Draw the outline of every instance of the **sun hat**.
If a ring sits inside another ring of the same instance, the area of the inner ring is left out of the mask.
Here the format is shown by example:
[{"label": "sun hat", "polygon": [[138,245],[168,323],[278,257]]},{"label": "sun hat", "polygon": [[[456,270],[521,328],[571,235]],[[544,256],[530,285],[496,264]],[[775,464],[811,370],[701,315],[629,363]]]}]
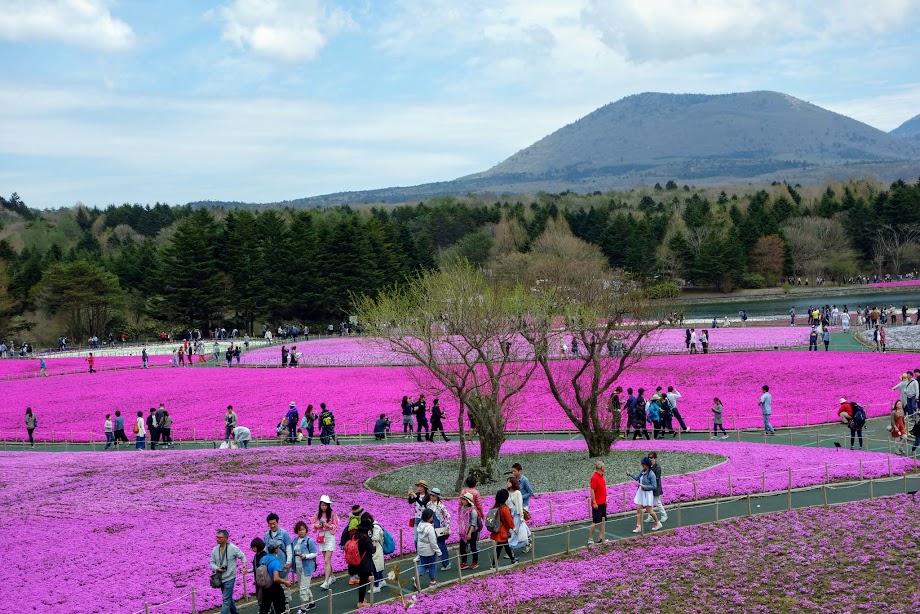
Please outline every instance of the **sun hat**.
[{"label": "sun hat", "polygon": [[295,407],[296,405],[297,404],[293,401],[291,401],[289,405],[291,407]]},{"label": "sun hat", "polygon": [[416,486],[422,486],[426,488],[427,489],[428,488],[428,484],[427,481],[423,480],[419,480],[415,485]]},{"label": "sun hat", "polygon": [[843,397],[841,397],[839,401],[840,404],[843,404],[847,402],[847,399]]},{"label": "sun hat", "polygon": [[474,503],[474,499],[472,494],[470,493],[465,493],[462,497],[462,498],[472,505]]},{"label": "sun hat", "polygon": [[331,500],[329,496],[327,495],[322,495],[320,498],[320,503],[325,503],[331,505]]},{"label": "sun hat", "polygon": [[438,488],[433,488],[430,490],[430,494],[435,495],[439,497],[441,497],[441,490]]}]

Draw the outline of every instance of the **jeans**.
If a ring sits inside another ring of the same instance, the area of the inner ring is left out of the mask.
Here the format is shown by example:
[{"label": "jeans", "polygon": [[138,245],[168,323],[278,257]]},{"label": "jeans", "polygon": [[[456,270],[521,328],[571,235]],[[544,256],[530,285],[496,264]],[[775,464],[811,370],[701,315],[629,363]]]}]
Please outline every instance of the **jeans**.
[{"label": "jeans", "polygon": [[146,448],[145,437],[141,436],[136,436],[136,449],[143,450]]},{"label": "jeans", "polygon": [[858,434],[859,447],[862,449],[863,445],[862,427],[855,429],[851,428],[850,437],[850,448],[853,449],[854,447],[854,440]]},{"label": "jeans", "polygon": [[426,434],[426,441],[430,436],[430,432],[428,420],[424,418],[417,420],[417,440],[421,442],[421,434],[423,427]]},{"label": "jeans", "polygon": [[114,433],[112,432],[107,432],[105,433],[106,437],[106,444],[105,448],[106,450],[110,448],[114,443],[115,442]]},{"label": "jeans", "polygon": [[671,410],[672,418],[676,418],[681,427],[681,429],[685,431],[688,430],[686,425],[680,413],[676,407]]},{"label": "jeans", "polygon": [[905,415],[912,415],[917,409],[917,397],[907,397],[907,402],[904,409],[905,411]]},{"label": "jeans", "polygon": [[413,430],[412,425],[412,416],[411,415],[407,416],[403,416],[403,424],[404,434],[412,433]]},{"label": "jeans", "polygon": [[722,423],[715,423],[713,424],[712,435],[715,437],[717,434],[720,428],[723,434],[727,434]]},{"label": "jeans", "polygon": [[479,560],[477,542],[478,536],[475,530],[470,540],[462,540],[459,542],[460,562],[462,565],[466,565],[467,555],[468,550],[472,555],[472,562],[474,565],[478,565],[478,558]]},{"label": "jeans", "polygon": [[239,442],[239,444],[240,448],[244,449],[248,449],[248,446],[249,440],[243,440]]},{"label": "jeans", "polygon": [[32,429],[27,429],[30,445],[34,445],[34,428]]},{"label": "jeans", "polygon": [[441,565],[443,569],[450,565],[450,560],[448,549],[446,545],[446,539],[439,539],[437,542],[440,550],[441,556]]},{"label": "jeans", "polygon": [[297,442],[296,432],[297,428],[295,423],[295,425],[289,425],[287,429],[288,431],[288,439],[287,437],[289,443],[294,444]]},{"label": "jeans", "polygon": [[420,556],[419,567],[419,575],[424,576],[427,570],[428,577],[432,581],[436,580],[437,564],[437,555],[431,555],[429,556]]},{"label": "jeans", "polygon": [[228,580],[225,580],[222,585],[222,604],[220,614],[237,614],[237,609],[234,602],[233,595],[235,584],[235,577]]},{"label": "jeans", "polygon": [[764,426],[765,432],[770,433],[774,433],[774,428],[770,422],[770,414],[766,413],[763,413]]}]

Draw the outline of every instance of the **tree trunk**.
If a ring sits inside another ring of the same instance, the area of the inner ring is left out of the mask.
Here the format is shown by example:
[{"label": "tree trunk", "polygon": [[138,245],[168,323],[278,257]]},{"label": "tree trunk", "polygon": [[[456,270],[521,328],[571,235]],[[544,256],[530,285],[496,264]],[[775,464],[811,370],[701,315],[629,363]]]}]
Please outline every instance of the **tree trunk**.
[{"label": "tree trunk", "polygon": [[465,403],[461,401],[459,404],[458,417],[458,434],[460,446],[460,464],[457,479],[455,483],[455,493],[459,493],[462,488],[463,488],[466,476],[468,460],[464,425]]},{"label": "tree trunk", "polygon": [[492,431],[486,432],[480,431],[479,437],[480,441],[480,463],[482,471],[492,480],[496,479],[494,471],[494,466],[502,446],[506,439],[504,431]]}]

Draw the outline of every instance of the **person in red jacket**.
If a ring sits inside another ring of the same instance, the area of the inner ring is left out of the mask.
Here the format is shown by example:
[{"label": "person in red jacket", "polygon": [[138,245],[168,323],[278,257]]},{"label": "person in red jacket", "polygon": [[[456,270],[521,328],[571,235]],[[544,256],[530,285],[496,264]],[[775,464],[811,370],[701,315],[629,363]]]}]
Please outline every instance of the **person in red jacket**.
[{"label": "person in red jacket", "polygon": [[510,509],[507,504],[509,497],[508,490],[502,489],[496,493],[495,502],[493,509],[498,509],[500,525],[498,530],[490,533],[490,537],[495,543],[495,554],[492,561],[493,570],[497,565],[501,549],[504,548],[513,566],[517,561],[515,558],[512,550],[508,544],[510,531],[515,529],[515,525],[513,519]]}]

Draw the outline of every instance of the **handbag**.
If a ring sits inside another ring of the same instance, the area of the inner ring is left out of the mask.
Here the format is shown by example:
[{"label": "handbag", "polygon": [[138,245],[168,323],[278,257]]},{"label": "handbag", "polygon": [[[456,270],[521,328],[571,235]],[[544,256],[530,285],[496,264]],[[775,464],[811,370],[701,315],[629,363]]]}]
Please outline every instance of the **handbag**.
[{"label": "handbag", "polygon": [[133,428],[133,433],[135,434],[139,434],[140,428],[139,430],[139,426],[135,423],[134,427]]},{"label": "handbag", "polygon": [[531,519],[531,515],[529,511],[530,510],[524,509],[523,512],[523,520],[528,523]]},{"label": "handbag", "polygon": [[410,528],[414,528],[415,526],[415,519],[413,518],[412,517],[409,521],[409,526]]},{"label": "handbag", "polygon": [[319,533],[316,538],[315,540],[317,544],[321,544],[325,543],[325,533]]},{"label": "handbag", "polygon": [[[222,577],[224,572],[218,571],[214,571],[211,575],[209,579],[210,586],[215,589],[219,589],[222,588],[223,582]],[[223,568],[226,569],[227,557],[227,551],[225,547],[224,555]]]}]

